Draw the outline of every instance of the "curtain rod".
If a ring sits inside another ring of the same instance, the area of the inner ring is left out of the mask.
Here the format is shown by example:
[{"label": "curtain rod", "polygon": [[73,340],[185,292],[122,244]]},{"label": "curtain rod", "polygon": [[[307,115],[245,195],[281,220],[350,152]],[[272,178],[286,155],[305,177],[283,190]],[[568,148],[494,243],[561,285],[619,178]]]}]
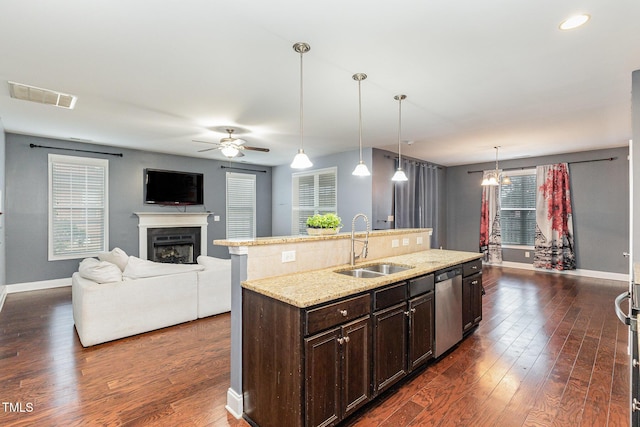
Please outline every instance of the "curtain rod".
[{"label": "curtain rod", "polygon": [[258,172],[263,173],[267,173],[267,171],[266,170],[262,170],[250,169],[234,167],[221,165],[221,168],[224,169],[231,169],[245,171]]},{"label": "curtain rod", "polygon": [[[412,158],[407,158],[403,156],[403,160],[408,162],[412,162],[421,165],[436,167],[438,169],[443,169],[443,167],[439,165],[430,162],[411,159]],[[398,160],[398,156],[396,156],[384,155],[385,158],[394,159],[394,160]]]},{"label": "curtain rod", "polygon": [[76,149],[60,147],[47,146],[39,145],[31,143],[29,148],[42,148],[62,150],[68,151],[81,152],[96,154],[113,155],[111,156],[123,157],[123,153],[117,153],[103,152],[88,150]]},{"label": "curtain rod", "polygon": [[[612,161],[617,159],[619,157],[615,156],[617,157],[612,157],[599,159],[585,160],[580,161],[566,162],[570,165],[573,164],[584,163],[604,161]],[[527,166],[521,167],[507,168],[501,169],[504,171],[529,169],[537,167],[537,165],[533,165],[535,166]],[[472,171],[467,171],[468,174],[475,173],[482,173],[485,171],[481,170],[470,170]]]}]

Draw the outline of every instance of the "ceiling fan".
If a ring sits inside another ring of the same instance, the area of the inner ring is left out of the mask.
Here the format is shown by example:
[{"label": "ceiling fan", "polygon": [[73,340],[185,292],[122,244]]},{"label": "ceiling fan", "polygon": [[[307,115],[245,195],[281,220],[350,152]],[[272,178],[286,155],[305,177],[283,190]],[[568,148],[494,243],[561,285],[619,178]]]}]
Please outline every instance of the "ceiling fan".
[{"label": "ceiling fan", "polygon": [[227,128],[226,131],[229,135],[228,137],[224,137],[217,143],[199,140],[193,140],[194,142],[198,142],[210,144],[214,144],[214,147],[198,150],[198,152],[204,152],[216,149],[220,150],[225,157],[229,158],[240,157],[244,156],[243,150],[247,150],[265,152],[271,151],[267,148],[247,146],[243,145],[246,141],[242,139],[233,137],[234,129],[232,128]]}]

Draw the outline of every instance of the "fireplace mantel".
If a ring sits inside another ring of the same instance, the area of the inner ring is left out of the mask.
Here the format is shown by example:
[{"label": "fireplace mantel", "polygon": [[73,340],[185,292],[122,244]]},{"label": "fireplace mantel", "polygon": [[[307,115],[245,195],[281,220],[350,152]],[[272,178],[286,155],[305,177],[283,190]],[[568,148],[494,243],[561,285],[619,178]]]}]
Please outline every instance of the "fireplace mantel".
[{"label": "fireplace mantel", "polygon": [[208,223],[207,219],[210,213],[204,212],[197,213],[177,212],[173,213],[165,212],[134,212],[139,218],[139,257],[142,259],[148,259],[147,244],[147,229],[152,228],[192,227],[201,227],[201,244],[200,255],[207,255],[207,229]]}]

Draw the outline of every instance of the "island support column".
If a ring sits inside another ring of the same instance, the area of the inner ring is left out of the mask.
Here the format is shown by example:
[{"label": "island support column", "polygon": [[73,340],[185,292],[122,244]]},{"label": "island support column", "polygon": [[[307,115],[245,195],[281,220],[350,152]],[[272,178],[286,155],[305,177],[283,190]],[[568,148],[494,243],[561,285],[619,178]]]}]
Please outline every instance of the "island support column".
[{"label": "island support column", "polygon": [[242,288],[241,283],[247,279],[247,270],[248,246],[238,246],[236,247],[229,247],[229,252],[231,256],[231,342],[230,365],[230,387],[227,392],[227,402],[226,409],[237,419],[242,418],[243,410],[242,377]]}]

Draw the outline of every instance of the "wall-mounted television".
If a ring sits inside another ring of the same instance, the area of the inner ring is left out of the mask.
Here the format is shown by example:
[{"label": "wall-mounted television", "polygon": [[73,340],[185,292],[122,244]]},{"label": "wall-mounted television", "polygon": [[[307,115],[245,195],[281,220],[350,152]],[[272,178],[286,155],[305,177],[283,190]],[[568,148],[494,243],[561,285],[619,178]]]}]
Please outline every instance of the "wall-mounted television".
[{"label": "wall-mounted television", "polygon": [[152,169],[145,169],[144,174],[144,202],[148,204],[171,205],[203,205],[203,173],[197,173]]}]

